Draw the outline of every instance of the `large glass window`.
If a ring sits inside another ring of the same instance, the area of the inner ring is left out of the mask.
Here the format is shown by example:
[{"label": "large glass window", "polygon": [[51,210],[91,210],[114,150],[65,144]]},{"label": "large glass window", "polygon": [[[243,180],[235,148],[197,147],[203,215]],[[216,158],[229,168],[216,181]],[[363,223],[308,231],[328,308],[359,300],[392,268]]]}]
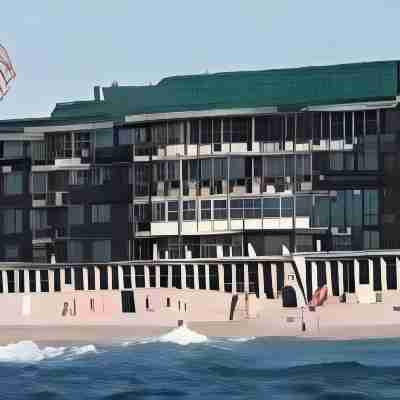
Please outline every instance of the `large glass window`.
[{"label": "large glass window", "polygon": [[82,205],[70,205],[68,208],[68,216],[69,224],[72,225],[79,225],[84,223],[84,206]]},{"label": "large glass window", "polygon": [[364,190],[364,224],[367,225],[377,225],[378,223],[378,191],[376,190]]},{"label": "large glass window", "polygon": [[23,210],[19,209],[5,209],[1,211],[2,218],[3,234],[8,234],[21,233],[23,228]]},{"label": "large glass window", "polygon": [[84,255],[83,248],[83,242],[81,241],[76,240],[72,240],[68,242],[68,261],[77,263],[83,261],[83,253]]},{"label": "large glass window", "polygon": [[282,217],[292,217],[293,215],[293,197],[284,197],[283,196],[281,205],[282,207]]},{"label": "large glass window", "polygon": [[22,194],[23,192],[23,173],[21,172],[11,172],[13,173],[8,173],[4,175],[3,176],[3,185],[4,183],[3,191],[5,195],[13,195]]},{"label": "large glass window", "polygon": [[21,141],[5,141],[3,146],[3,153],[4,151],[3,157],[6,159],[15,159],[22,158],[23,156],[23,142]]},{"label": "large glass window", "polygon": [[5,261],[17,261],[19,257],[19,245],[17,244],[6,244],[4,247],[4,253]]},{"label": "large glass window", "polygon": [[261,218],[261,199],[245,199],[243,200],[244,212],[244,218],[248,219],[253,218]]},{"label": "large glass window", "polygon": [[32,188],[32,192],[35,193],[46,193],[47,191],[47,177],[48,177],[47,173],[34,173],[32,176],[32,184],[33,182]]},{"label": "large glass window", "polygon": [[31,212],[31,229],[32,231],[45,229],[48,228],[47,219],[47,209],[32,209]]},{"label": "large glass window", "polygon": [[95,262],[107,262],[111,260],[111,240],[97,240],[92,242],[92,261]]},{"label": "large glass window", "polygon": [[313,226],[320,227],[328,227],[329,225],[329,210],[330,202],[328,197],[318,197],[320,196],[316,197],[315,198],[313,218]]},{"label": "large glass window", "polygon": [[153,203],[152,206],[152,220],[154,221],[165,222],[165,203]]},{"label": "large glass window", "polygon": [[211,200],[202,200],[201,203],[201,219],[204,220],[210,220],[211,218]]},{"label": "large glass window", "polygon": [[111,220],[111,205],[109,204],[97,204],[91,206],[92,214],[92,223],[109,223]]},{"label": "large glass window", "polygon": [[179,211],[178,202],[176,201],[169,201],[168,204],[168,221],[178,221],[178,209]]},{"label": "large glass window", "polygon": [[230,202],[230,208],[231,218],[234,219],[243,219],[243,200],[241,199],[232,199]]},{"label": "large glass window", "polygon": [[280,216],[280,198],[264,198],[263,201],[263,214],[264,218],[272,217],[277,218],[281,217]]},{"label": "large glass window", "polygon": [[227,204],[226,200],[214,200],[214,219],[218,220],[222,220],[227,219]]},{"label": "large glass window", "polygon": [[194,200],[190,200],[188,201],[184,201],[183,204],[183,220],[186,221],[192,221],[196,219],[196,201]]}]

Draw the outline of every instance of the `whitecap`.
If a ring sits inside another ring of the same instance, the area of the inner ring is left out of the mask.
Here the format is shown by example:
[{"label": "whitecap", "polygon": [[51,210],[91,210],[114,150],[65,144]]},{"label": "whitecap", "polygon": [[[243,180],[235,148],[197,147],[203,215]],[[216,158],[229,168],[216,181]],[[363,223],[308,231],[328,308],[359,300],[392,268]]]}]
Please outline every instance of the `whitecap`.
[{"label": "whitecap", "polygon": [[20,342],[11,344],[4,346],[0,346],[0,362],[36,362],[55,357],[63,354],[66,349],[62,347],[58,348],[51,347],[47,347],[42,350],[37,344],[32,341],[20,341]]},{"label": "whitecap", "polygon": [[191,330],[184,325],[183,325],[159,337],[158,340],[160,342],[168,342],[173,343],[184,346],[191,344],[195,344],[208,342],[207,336],[198,333]]},{"label": "whitecap", "polygon": [[90,345],[79,346],[81,347],[75,346],[71,347],[70,351],[73,355],[77,355],[77,356],[89,353],[97,353],[97,349],[96,348],[93,344],[88,344]]}]

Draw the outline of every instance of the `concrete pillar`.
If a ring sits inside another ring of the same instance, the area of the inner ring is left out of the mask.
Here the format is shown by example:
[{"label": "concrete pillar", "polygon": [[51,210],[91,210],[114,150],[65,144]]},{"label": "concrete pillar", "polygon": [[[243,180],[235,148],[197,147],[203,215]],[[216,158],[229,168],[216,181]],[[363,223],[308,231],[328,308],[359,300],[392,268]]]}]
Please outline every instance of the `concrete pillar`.
[{"label": "concrete pillar", "polygon": [[313,261],[311,263],[311,280],[312,284],[311,295],[315,294],[314,293],[318,288],[318,277],[317,262]]},{"label": "concrete pillar", "polygon": [[16,269],[14,271],[14,287],[15,293],[19,293],[20,292],[19,287],[19,271],[20,270]]},{"label": "concrete pillar", "polygon": [[381,282],[382,292],[386,292],[388,290],[387,283],[387,265],[385,259],[382,257],[380,257],[380,262],[381,278]]},{"label": "concrete pillar", "polygon": [[195,290],[199,290],[199,277],[198,266],[196,263],[194,266],[193,264],[194,270],[194,288]]},{"label": "concrete pillar", "polygon": [[49,288],[49,292],[54,292],[54,271],[53,269],[49,269],[48,272],[48,278]]},{"label": "concrete pillar", "polygon": [[360,274],[359,261],[356,259],[354,259],[354,270],[355,288],[355,292],[357,293],[360,283]]},{"label": "concrete pillar", "polygon": [[145,265],[144,268],[145,287],[146,288],[150,288],[150,279],[149,266],[147,265]]},{"label": "concrete pillar", "polygon": [[396,269],[397,285],[397,290],[400,290],[400,258],[398,257],[396,257]]},{"label": "concrete pillar", "polygon": [[263,265],[262,263],[258,263],[258,278],[259,298],[261,298],[265,297],[264,278],[264,270]]},{"label": "concrete pillar", "polygon": [[6,270],[2,270],[3,289],[3,293],[7,293],[9,292],[8,287],[7,271]]},{"label": "concrete pillar", "polygon": [[369,285],[371,288],[372,291],[373,289],[374,276],[373,271],[373,261],[372,259],[368,259],[368,266],[369,272],[368,270],[369,276]]},{"label": "concrete pillar", "polygon": [[71,289],[74,290],[75,290],[75,268],[73,267],[71,267]]},{"label": "concrete pillar", "polygon": [[232,293],[235,294],[237,293],[236,273],[236,264],[231,264],[232,272]]},{"label": "concrete pillar", "polygon": [[[65,268],[61,268],[60,271],[60,291],[63,292],[65,291]],[[29,280],[28,281],[28,288],[29,286]],[[27,284],[26,282],[25,285]],[[28,272],[27,270],[26,272]],[[28,278],[29,279],[29,275]]]},{"label": "concrete pillar", "polygon": [[224,291],[224,269],[223,264],[218,264],[218,273],[219,287],[219,291]]},{"label": "concrete pillar", "polygon": [[326,276],[326,281],[327,285],[328,293],[329,296],[333,296],[332,279],[332,274],[331,261],[327,261],[325,262]]},{"label": "concrete pillar", "polygon": [[83,268],[82,266],[83,285],[83,290],[87,291],[89,287],[88,282],[89,281],[88,276],[88,267],[84,266]]},{"label": "concrete pillar", "polygon": [[250,290],[249,285],[249,273],[248,264],[244,264],[244,291],[245,293],[249,293]]},{"label": "concrete pillar", "polygon": [[107,268],[107,279],[108,283],[107,284],[108,290],[112,290],[112,266],[108,265]]},{"label": "concrete pillar", "polygon": [[158,265],[155,266],[156,283],[156,288],[160,288],[160,266]]},{"label": "concrete pillar", "polygon": [[39,293],[41,292],[40,275],[40,270],[35,270],[36,284],[36,292]]},{"label": "concrete pillar", "polygon": [[172,265],[168,265],[168,288],[172,288]]},{"label": "concrete pillar", "polygon": [[210,290],[210,279],[209,268],[209,264],[205,264],[205,278],[206,286],[206,290]]},{"label": "concrete pillar", "polygon": [[343,268],[343,264],[342,260],[337,262],[338,266],[338,282],[339,296],[343,294],[344,292],[344,286],[343,275],[344,273]]},{"label": "concrete pillar", "polygon": [[118,286],[119,290],[123,290],[124,288],[123,270],[123,267],[120,265],[117,266],[118,270]]},{"label": "concrete pillar", "polygon": [[95,283],[95,290],[100,290],[100,268],[98,266],[94,266]]},{"label": "concrete pillar", "polygon": [[277,290],[277,265],[276,263],[272,263],[270,264],[271,274],[271,280],[273,297],[276,299],[278,297]]},{"label": "concrete pillar", "polygon": [[23,270],[24,278],[24,289],[26,293],[28,293],[30,292],[29,277],[29,270],[25,269]]},{"label": "concrete pillar", "polygon": [[186,266],[185,264],[181,264],[180,269],[181,267],[181,287],[182,289],[186,289]]}]

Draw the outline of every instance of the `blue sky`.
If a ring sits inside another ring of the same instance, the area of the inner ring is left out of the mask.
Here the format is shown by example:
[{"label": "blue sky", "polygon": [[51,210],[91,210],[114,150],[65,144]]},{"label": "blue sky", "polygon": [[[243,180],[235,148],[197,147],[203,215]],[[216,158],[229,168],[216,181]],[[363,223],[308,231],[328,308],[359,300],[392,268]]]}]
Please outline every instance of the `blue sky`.
[{"label": "blue sky", "polygon": [[0,104],[0,119],[47,116],[57,102],[92,98],[93,85],[108,86],[115,79],[121,84],[142,84],[155,83],[165,76],[230,70],[261,69],[392,59],[400,58],[399,32],[400,0],[259,0],[204,0],[200,1],[182,0],[112,0],[56,0],[12,0],[3,5],[0,27],[0,42],[7,48],[16,68],[17,78],[9,94]]}]

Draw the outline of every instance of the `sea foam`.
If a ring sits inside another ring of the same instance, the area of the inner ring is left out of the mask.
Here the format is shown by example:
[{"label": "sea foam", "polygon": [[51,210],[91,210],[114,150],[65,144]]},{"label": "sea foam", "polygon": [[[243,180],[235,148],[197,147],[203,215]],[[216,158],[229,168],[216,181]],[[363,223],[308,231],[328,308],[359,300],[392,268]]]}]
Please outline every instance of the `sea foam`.
[{"label": "sea foam", "polygon": [[32,363],[50,359],[68,354],[70,356],[78,356],[92,352],[96,352],[96,348],[92,345],[76,346],[70,348],[64,347],[52,347],[48,346],[41,349],[35,342],[26,340],[4,346],[0,346],[0,362],[9,362]]},{"label": "sea foam", "polygon": [[159,337],[159,342],[168,342],[173,343],[184,346],[191,344],[195,344],[207,342],[208,340],[207,336],[200,334],[189,329],[187,326],[183,325]]}]

